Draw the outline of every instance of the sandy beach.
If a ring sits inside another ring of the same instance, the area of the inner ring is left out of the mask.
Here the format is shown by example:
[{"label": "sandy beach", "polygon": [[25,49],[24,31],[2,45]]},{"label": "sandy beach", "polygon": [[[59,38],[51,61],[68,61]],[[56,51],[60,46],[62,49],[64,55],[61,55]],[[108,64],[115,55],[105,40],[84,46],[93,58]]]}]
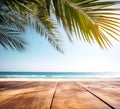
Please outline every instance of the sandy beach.
[{"label": "sandy beach", "polygon": [[0,81],[0,109],[120,109],[120,78],[82,78],[75,80],[77,79],[28,79],[8,78],[1,78]]}]

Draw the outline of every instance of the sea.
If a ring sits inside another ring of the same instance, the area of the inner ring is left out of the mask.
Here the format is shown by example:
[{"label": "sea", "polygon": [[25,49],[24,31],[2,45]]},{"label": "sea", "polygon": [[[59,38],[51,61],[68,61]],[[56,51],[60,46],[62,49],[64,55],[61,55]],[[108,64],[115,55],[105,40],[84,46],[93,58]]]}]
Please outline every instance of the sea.
[{"label": "sea", "polygon": [[40,78],[47,79],[48,77],[48,79],[52,78],[50,79],[54,78],[57,79],[55,78],[60,78],[65,79],[63,78],[67,79],[66,78],[68,79],[71,78],[69,79],[74,78],[98,78],[96,77],[100,78],[98,77],[103,78],[120,78],[120,73],[114,72],[0,72],[0,78],[35,78],[33,79],[37,78],[36,79]]}]

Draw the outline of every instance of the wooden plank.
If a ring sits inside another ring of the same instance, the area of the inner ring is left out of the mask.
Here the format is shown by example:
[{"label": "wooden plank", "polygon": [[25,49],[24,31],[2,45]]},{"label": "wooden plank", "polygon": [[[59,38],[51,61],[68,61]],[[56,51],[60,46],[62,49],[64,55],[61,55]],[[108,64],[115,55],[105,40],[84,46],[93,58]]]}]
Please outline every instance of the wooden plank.
[{"label": "wooden plank", "polygon": [[74,82],[62,82],[58,85],[54,100],[53,101],[52,108],[50,109],[111,109],[111,108],[102,102],[97,98],[95,97],[84,89]]},{"label": "wooden plank", "polygon": [[[0,103],[8,99],[9,101],[9,98],[14,98],[14,96],[18,95],[25,92],[29,92],[33,90],[35,90],[35,89],[37,86],[38,85],[41,83],[33,82],[29,82],[29,85],[28,82],[24,82],[24,84],[22,81],[20,85],[20,81],[18,84],[18,82],[14,83],[16,82],[9,82],[9,84],[8,82],[6,86],[6,84],[4,85],[3,83],[4,90],[0,90],[0,97]],[[0,88],[1,89],[3,87]]]},{"label": "wooden plank", "polygon": [[14,89],[1,91],[0,94],[0,109],[39,109],[37,108],[42,109],[49,109],[52,98],[54,92],[55,86],[56,88],[56,83],[50,82],[31,82],[30,84],[26,83],[26,85],[24,84],[23,86],[21,85],[18,87]]},{"label": "wooden plank", "polygon": [[88,90],[93,93],[100,98],[109,104],[116,109],[120,109],[120,81],[99,81],[97,82],[79,82],[80,85],[84,87]]},{"label": "wooden plank", "polygon": [[[31,102],[29,101],[33,98],[32,97],[34,94],[31,93],[31,95],[29,94],[30,92],[35,90],[37,86],[35,87],[33,87],[33,85],[38,85],[38,83],[36,84],[36,82],[30,83],[30,81],[28,85],[28,82],[24,82],[24,85],[22,81],[21,84],[17,82],[16,81],[16,85],[15,82],[9,82],[7,87],[5,87],[5,90],[0,91],[0,109],[21,109],[20,107],[22,106],[23,102],[28,101],[26,102]],[[10,83],[10,87],[9,85]]]},{"label": "wooden plank", "polygon": [[8,81],[4,82],[0,82],[0,91],[2,91],[14,89],[25,88],[30,86],[31,87],[36,85],[37,84],[34,84],[38,82],[34,82],[22,81],[23,82],[17,81]]},{"label": "wooden plank", "polygon": [[17,86],[22,85],[27,83],[29,82],[23,82],[15,81],[17,82],[11,81],[13,82],[9,81],[0,81],[0,91],[7,90],[11,89]]},{"label": "wooden plank", "polygon": [[49,109],[50,107],[53,95],[56,88],[57,83],[55,82],[43,82],[43,84],[39,86],[37,90],[39,91],[36,93],[35,94],[33,101],[30,108],[28,109]]}]

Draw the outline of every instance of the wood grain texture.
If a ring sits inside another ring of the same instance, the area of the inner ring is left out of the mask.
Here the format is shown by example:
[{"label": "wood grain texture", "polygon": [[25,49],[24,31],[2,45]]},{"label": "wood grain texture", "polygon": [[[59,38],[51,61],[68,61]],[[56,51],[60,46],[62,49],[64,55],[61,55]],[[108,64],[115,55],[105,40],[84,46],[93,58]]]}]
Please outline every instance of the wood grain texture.
[{"label": "wood grain texture", "polygon": [[120,109],[120,81],[110,81],[112,82],[108,81],[98,81],[96,82],[79,82],[79,84],[83,87],[84,87],[91,92],[106,102],[116,109]]},{"label": "wood grain texture", "polygon": [[[49,109],[51,102],[54,91],[56,86],[56,82],[52,83],[54,82],[29,82],[29,85],[28,82],[24,82],[23,85],[21,82],[21,85],[17,85],[17,88],[15,83],[12,87],[16,86],[14,87],[16,88],[10,89],[12,88],[7,88],[0,92],[0,109]],[[11,82],[10,84],[12,84]],[[9,83],[8,84],[9,86]]]},{"label": "wood grain texture", "polygon": [[49,109],[50,107],[53,95],[56,88],[57,83],[56,82],[52,83],[48,82],[43,82],[42,85],[41,85],[38,87],[37,88],[38,92],[36,92],[32,103],[30,108],[28,109]]},{"label": "wood grain texture", "polygon": [[[94,81],[90,81],[84,80],[86,81],[75,81],[61,82],[35,81],[24,81],[20,82],[14,81],[10,81],[0,82],[0,109],[120,109],[120,80],[114,81]],[[106,104],[106,103],[110,104],[110,106]],[[112,106],[113,108],[109,107]]]},{"label": "wood grain texture", "polygon": [[63,82],[59,83],[55,97],[52,105],[52,109],[111,109],[111,108],[92,95],[77,84],[74,82]]}]

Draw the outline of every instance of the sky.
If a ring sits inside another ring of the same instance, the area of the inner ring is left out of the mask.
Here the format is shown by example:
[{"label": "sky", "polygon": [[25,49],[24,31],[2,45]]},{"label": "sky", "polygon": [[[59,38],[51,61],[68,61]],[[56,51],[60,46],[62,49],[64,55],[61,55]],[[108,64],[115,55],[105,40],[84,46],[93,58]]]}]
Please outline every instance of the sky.
[{"label": "sky", "polygon": [[106,49],[102,49],[96,44],[91,45],[83,41],[79,41],[75,39],[74,39],[73,43],[70,43],[65,33],[62,28],[61,28],[59,32],[62,39],[64,39],[63,42],[62,47],[64,51],[64,54],[62,54],[52,47],[44,37],[39,34],[33,29],[29,27],[27,27],[25,32],[20,35],[26,40],[28,44],[26,47],[26,51],[21,52],[9,50],[5,50],[4,48],[0,46],[0,71],[34,71],[45,72],[50,71],[59,72],[63,71],[64,72],[110,72],[120,72],[120,42],[119,42],[112,40],[113,46],[110,48]]}]

